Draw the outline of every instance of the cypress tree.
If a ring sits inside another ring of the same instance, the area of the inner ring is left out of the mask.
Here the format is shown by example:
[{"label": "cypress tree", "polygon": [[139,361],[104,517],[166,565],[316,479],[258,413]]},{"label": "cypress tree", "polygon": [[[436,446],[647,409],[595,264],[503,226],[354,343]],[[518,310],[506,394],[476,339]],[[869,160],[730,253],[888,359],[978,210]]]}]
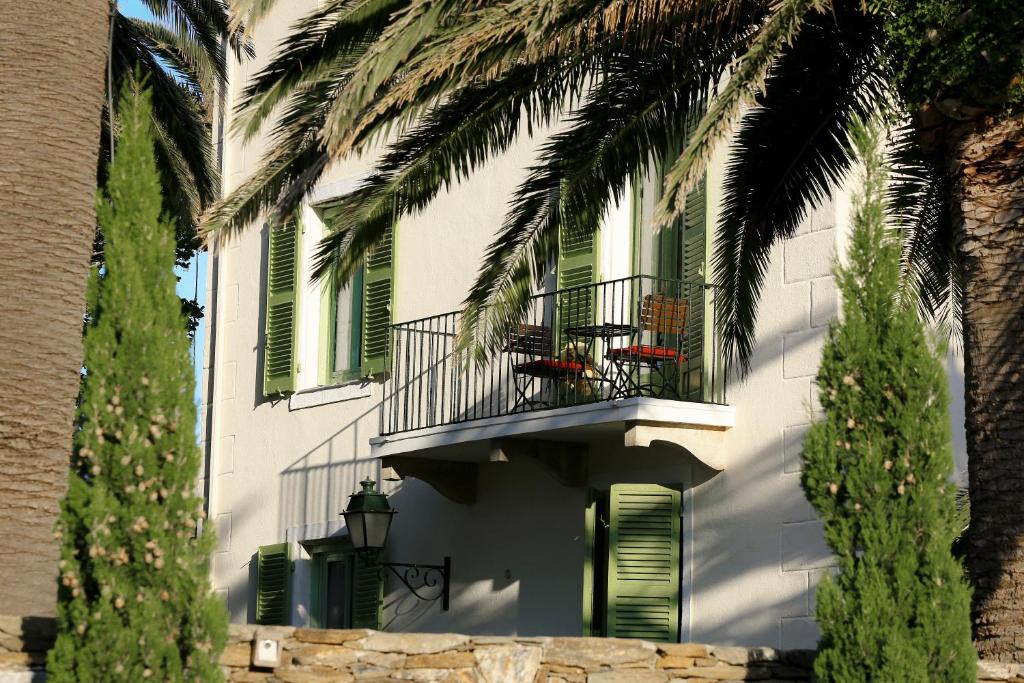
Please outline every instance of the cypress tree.
[{"label": "cypress tree", "polygon": [[854,202],[848,264],[835,272],[843,300],[843,321],[831,325],[817,378],[824,418],[813,425],[804,442],[803,488],[824,524],[826,540],[838,558],[838,575],[823,580],[817,592],[817,618],[822,634],[814,670],[821,681],[966,682],[976,678],[970,627],[970,591],[950,547],[958,531],[954,519],[956,511],[946,377],[912,303],[900,293],[900,244],[886,225],[885,195],[887,171],[877,128],[863,124],[853,138],[863,162],[862,186]]},{"label": "cypress tree", "polygon": [[133,681],[215,681],[223,679],[217,660],[226,638],[226,613],[209,586],[208,565],[212,534],[196,532],[202,517],[202,499],[196,492],[200,461],[195,435],[194,379],[173,270],[175,254],[175,228],[161,213],[161,189],[155,164],[149,95],[125,92],[120,113],[121,133],[105,191],[98,197],[98,219],[106,244],[106,269],[93,277],[85,339],[85,369],[73,445],[68,491],[55,529],[62,545],[58,589],[58,638],[48,662],[52,682]]}]

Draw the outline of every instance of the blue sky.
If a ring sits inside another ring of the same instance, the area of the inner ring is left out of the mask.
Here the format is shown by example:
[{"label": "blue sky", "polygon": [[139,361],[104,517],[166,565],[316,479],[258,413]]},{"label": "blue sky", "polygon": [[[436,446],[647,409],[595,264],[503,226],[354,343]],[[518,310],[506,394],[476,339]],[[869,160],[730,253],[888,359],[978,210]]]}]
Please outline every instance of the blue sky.
[{"label": "blue sky", "polygon": [[[190,299],[198,299],[200,305],[204,307],[204,313],[208,313],[206,298],[206,268],[207,254],[203,252],[193,258],[187,269],[175,269],[179,278],[177,289],[179,296]],[[202,375],[203,352],[206,330],[206,318],[200,324],[195,336],[192,351],[194,362],[196,385],[195,399],[197,408],[200,404],[202,395],[201,379]],[[152,14],[141,0],[119,0],[118,7],[121,12],[128,16],[151,19]],[[197,439],[200,433],[200,425],[197,423]]]},{"label": "blue sky", "polygon": [[119,0],[118,7],[121,12],[128,16],[144,18],[152,18],[152,15],[145,4],[140,0]]}]

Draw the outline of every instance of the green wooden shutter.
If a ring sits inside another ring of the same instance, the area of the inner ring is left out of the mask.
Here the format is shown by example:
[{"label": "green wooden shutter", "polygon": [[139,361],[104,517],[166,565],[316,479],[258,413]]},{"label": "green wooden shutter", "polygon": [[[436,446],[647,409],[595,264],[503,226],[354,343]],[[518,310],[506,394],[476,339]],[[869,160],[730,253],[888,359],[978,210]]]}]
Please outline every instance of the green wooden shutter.
[{"label": "green wooden shutter", "polygon": [[598,511],[598,504],[596,492],[588,489],[586,503],[584,521],[584,546],[583,569],[582,636],[595,636],[600,634],[595,632],[594,607],[596,568],[595,554]]},{"label": "green wooden shutter", "polygon": [[[596,249],[597,232],[570,227],[563,223],[559,229],[559,247],[556,273],[557,277],[557,287],[561,290],[594,284],[598,279],[597,247]],[[585,288],[563,293],[559,298],[559,327],[563,329],[574,325],[593,324],[595,309],[594,288]]]},{"label": "green wooden shutter", "polygon": [[378,244],[367,254],[363,274],[363,325],[361,371],[364,376],[376,375],[385,371],[388,350],[393,292],[393,269],[394,229],[389,228]]},{"label": "green wooden shutter", "polygon": [[705,280],[707,236],[706,201],[706,175],[694,189],[687,194],[683,218],[683,267],[682,278],[687,284],[687,296],[689,300],[687,326],[687,334],[684,345],[684,354],[687,359],[685,370],[686,376],[682,383],[687,399],[699,401],[703,398],[703,386],[704,348],[706,312],[706,294],[703,284]]},{"label": "green wooden shutter", "polygon": [[352,605],[351,628],[359,628],[380,629],[381,621],[381,612],[383,601],[383,582],[380,577],[380,565],[374,560],[358,554],[354,556],[352,582]]},{"label": "green wooden shutter", "polygon": [[607,592],[607,636],[641,638],[654,641],[677,642],[679,635],[681,494],[675,490],[652,484],[620,484],[611,486],[610,499]]},{"label": "green wooden shutter", "polygon": [[270,228],[269,235],[266,301],[264,360],[264,396],[282,394],[294,391],[295,371],[295,339],[297,312],[298,245],[299,233],[296,221],[290,220],[283,225]]},{"label": "green wooden shutter", "polygon": [[290,597],[292,564],[290,558],[289,543],[280,543],[260,547],[257,556],[257,577],[256,622],[263,625],[287,625],[290,621]]}]

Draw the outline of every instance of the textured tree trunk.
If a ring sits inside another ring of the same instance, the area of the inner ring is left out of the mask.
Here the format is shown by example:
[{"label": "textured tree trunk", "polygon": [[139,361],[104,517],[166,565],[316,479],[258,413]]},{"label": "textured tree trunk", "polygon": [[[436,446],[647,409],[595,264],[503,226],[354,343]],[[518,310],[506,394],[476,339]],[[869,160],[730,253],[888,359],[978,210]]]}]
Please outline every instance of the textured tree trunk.
[{"label": "textured tree trunk", "polygon": [[1024,139],[1024,112],[974,127],[961,136],[955,151],[955,178],[962,223],[959,248],[963,259],[965,283],[964,327],[967,447],[969,459],[971,521],[966,560],[975,588],[973,612],[976,645],[982,657],[1006,661],[1024,662],[1024,380]]},{"label": "textured tree trunk", "polygon": [[75,399],[79,388],[85,287],[95,226],[94,209],[95,185],[108,32],[109,0],[49,0],[42,2],[2,0],[0,8],[0,235],[3,263],[0,267],[0,475],[0,613],[45,615],[55,613],[57,546],[53,536],[53,525],[66,483]]}]

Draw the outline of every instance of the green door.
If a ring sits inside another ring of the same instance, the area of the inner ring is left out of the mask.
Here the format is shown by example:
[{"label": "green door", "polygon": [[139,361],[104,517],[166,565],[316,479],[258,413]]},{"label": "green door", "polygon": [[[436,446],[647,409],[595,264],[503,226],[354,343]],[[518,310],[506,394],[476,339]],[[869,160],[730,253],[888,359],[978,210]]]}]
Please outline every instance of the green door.
[{"label": "green door", "polygon": [[310,621],[313,628],[380,628],[383,599],[383,582],[380,576],[379,565],[355,553],[348,541],[340,543],[328,543],[312,550],[312,572],[310,604]]},{"label": "green door", "polygon": [[[707,181],[706,174],[686,196],[683,214],[653,236],[655,276],[659,278],[658,294],[687,300],[687,318],[685,339],[661,339],[664,344],[680,348],[687,361],[678,367],[678,373],[664,373],[675,385],[677,393],[685,400],[703,401],[703,378],[706,311],[706,296],[704,285],[707,269]],[[656,191],[660,200],[664,180],[664,165],[657,176]],[[685,140],[666,155],[666,161],[674,159],[685,144]],[[691,118],[686,135],[688,140],[698,120],[696,116]]]},{"label": "green door", "polygon": [[654,641],[675,642],[679,641],[681,494],[677,490],[654,484],[618,484],[611,487],[609,501],[608,538],[607,544],[606,635],[612,637],[640,638]]}]

